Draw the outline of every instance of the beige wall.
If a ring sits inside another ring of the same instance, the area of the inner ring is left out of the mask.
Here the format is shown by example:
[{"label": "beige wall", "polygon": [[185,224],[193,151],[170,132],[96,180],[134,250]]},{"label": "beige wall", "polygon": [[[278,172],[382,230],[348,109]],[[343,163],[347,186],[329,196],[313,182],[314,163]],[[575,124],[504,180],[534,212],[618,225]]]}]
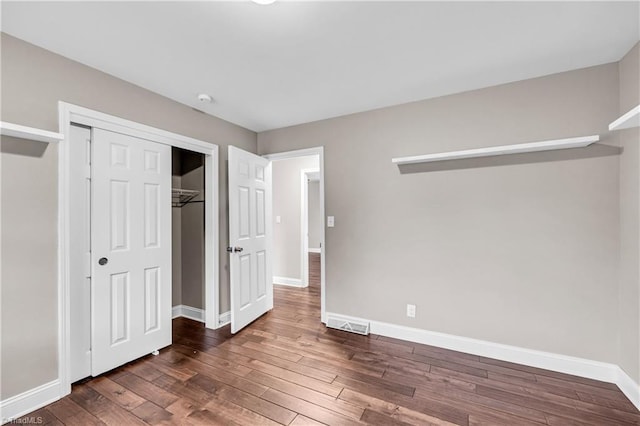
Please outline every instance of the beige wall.
[{"label": "beige wall", "polygon": [[322,235],[323,219],[321,215],[320,202],[320,188],[319,181],[310,181],[308,185],[308,248],[320,248]]},{"label": "beige wall", "polygon": [[[639,248],[640,236],[640,134],[638,128],[618,132],[620,143],[623,150],[620,157],[620,215],[621,257],[619,304],[620,356],[620,367],[638,383],[640,383],[640,252]],[[619,63],[620,90],[620,99],[619,110],[620,116],[640,103],[640,44],[636,45]]]},{"label": "beige wall", "polygon": [[[57,188],[55,148],[39,142],[16,139],[3,136],[0,141],[1,183],[1,232],[2,257],[1,286],[1,361],[0,400],[51,381],[57,379],[57,332],[56,237],[57,221],[56,210]],[[3,102],[6,90],[3,84]]]},{"label": "beige wall", "polygon": [[[191,203],[182,207],[182,304],[188,306],[200,309],[204,308],[204,275],[205,271],[204,254],[205,243],[204,238],[204,203]],[[201,194],[192,201],[204,200],[204,165],[185,173],[182,177],[182,189],[199,190]]]},{"label": "beige wall", "polygon": [[[57,374],[57,167],[57,145],[25,141],[8,141],[3,138],[2,145],[2,258],[2,386],[0,398],[5,399],[56,378]],[[256,149],[256,133],[194,110],[186,106],[2,33],[1,38],[1,53],[2,121],[58,131],[57,103],[61,100],[216,144],[220,146],[220,312],[229,310],[228,274],[226,248],[228,235],[226,216],[226,156],[228,143],[254,153]]]},{"label": "beige wall", "polygon": [[[295,279],[302,279],[301,248],[301,170],[319,168],[319,160],[317,156],[311,156],[274,161],[272,167],[273,197],[274,262],[273,267],[273,276]],[[276,223],[276,216],[281,216],[281,223]]]},{"label": "beige wall", "polygon": [[[317,146],[325,146],[325,215],[335,215],[336,227],[326,229],[327,311],[545,351],[617,363],[617,277],[619,253],[618,155],[615,138],[607,135],[607,124],[618,116],[618,68],[616,63],[266,132],[258,134],[259,153],[270,153]],[[400,170],[390,160],[394,157],[586,135],[603,134],[602,143],[592,148],[436,164],[432,167]],[[405,317],[406,303],[417,304],[416,319]]]}]

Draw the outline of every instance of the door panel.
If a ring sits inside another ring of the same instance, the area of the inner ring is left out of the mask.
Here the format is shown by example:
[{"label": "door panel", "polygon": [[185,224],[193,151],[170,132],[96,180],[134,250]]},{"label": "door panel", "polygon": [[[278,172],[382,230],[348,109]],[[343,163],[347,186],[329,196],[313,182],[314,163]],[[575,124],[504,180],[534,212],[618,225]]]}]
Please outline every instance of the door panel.
[{"label": "door panel", "polygon": [[92,372],[94,376],[171,344],[171,150],[170,146],[99,129],[93,129],[92,181],[92,268],[93,274],[91,306],[92,310]]},{"label": "door panel", "polygon": [[271,231],[271,168],[268,160],[234,147],[229,147],[229,235],[230,249],[231,305],[231,331],[235,333],[273,307],[273,292],[271,266],[271,250],[269,246]]},{"label": "door panel", "polygon": [[90,308],[91,298],[90,221],[91,182],[90,177],[91,143],[91,129],[72,125],[70,129],[70,142],[77,149],[71,149],[69,161],[78,167],[72,167],[69,178],[70,192],[77,195],[79,201],[76,208],[69,210],[70,259],[68,269],[70,285],[70,381],[75,382],[91,375],[91,315]]},{"label": "door panel", "polygon": [[150,268],[145,270],[145,325],[144,332],[147,333],[156,330],[160,324],[160,314],[162,310],[160,304],[160,273],[159,268]]},{"label": "door panel", "polygon": [[129,320],[130,292],[129,279],[129,273],[125,273],[111,274],[111,297],[109,301],[110,305],[111,327],[111,344],[114,345],[129,340],[129,331],[130,327]]}]

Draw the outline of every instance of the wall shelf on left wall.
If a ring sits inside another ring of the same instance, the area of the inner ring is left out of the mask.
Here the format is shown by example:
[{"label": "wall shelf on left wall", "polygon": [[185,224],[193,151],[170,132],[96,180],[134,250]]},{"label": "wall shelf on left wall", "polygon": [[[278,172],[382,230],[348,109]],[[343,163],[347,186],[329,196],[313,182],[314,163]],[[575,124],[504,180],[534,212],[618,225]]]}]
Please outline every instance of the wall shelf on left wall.
[{"label": "wall shelf on left wall", "polygon": [[13,137],[49,143],[58,142],[64,139],[64,135],[63,134],[40,129],[15,124],[6,122],[0,122],[0,134]]}]

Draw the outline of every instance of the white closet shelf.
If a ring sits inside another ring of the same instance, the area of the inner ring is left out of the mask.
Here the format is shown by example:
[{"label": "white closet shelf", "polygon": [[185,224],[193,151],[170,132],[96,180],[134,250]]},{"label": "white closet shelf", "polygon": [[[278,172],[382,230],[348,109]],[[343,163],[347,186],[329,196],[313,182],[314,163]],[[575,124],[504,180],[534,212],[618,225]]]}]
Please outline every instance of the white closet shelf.
[{"label": "white closet shelf", "polygon": [[414,156],[393,158],[392,162],[398,165],[402,165],[431,162],[474,158],[514,154],[545,151],[573,148],[585,147],[595,142],[599,141],[599,135],[589,136],[527,143],[511,145],[498,146],[482,148]]},{"label": "white closet shelf", "polygon": [[640,127],[640,105],[638,105],[614,121],[608,126],[610,131],[626,129],[636,127]]},{"label": "white closet shelf", "polygon": [[2,135],[4,135],[18,138],[32,140],[49,143],[56,142],[65,139],[63,134],[40,129],[4,122],[0,122],[0,130]]}]

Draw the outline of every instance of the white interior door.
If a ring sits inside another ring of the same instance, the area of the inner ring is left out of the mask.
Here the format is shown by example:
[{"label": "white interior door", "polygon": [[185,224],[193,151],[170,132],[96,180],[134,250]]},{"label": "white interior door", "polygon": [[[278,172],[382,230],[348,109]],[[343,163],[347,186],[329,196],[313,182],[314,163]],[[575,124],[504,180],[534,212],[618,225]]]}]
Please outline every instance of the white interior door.
[{"label": "white interior door", "polygon": [[92,156],[92,206],[91,210],[92,283],[91,299],[92,321],[92,375],[94,376],[171,344],[171,146],[100,129],[94,129]]},{"label": "white interior door", "polygon": [[229,186],[229,235],[231,315],[231,332],[235,333],[265,313],[273,308],[272,251],[270,247],[271,227],[271,167],[269,161],[252,153],[230,146],[228,152]]}]

